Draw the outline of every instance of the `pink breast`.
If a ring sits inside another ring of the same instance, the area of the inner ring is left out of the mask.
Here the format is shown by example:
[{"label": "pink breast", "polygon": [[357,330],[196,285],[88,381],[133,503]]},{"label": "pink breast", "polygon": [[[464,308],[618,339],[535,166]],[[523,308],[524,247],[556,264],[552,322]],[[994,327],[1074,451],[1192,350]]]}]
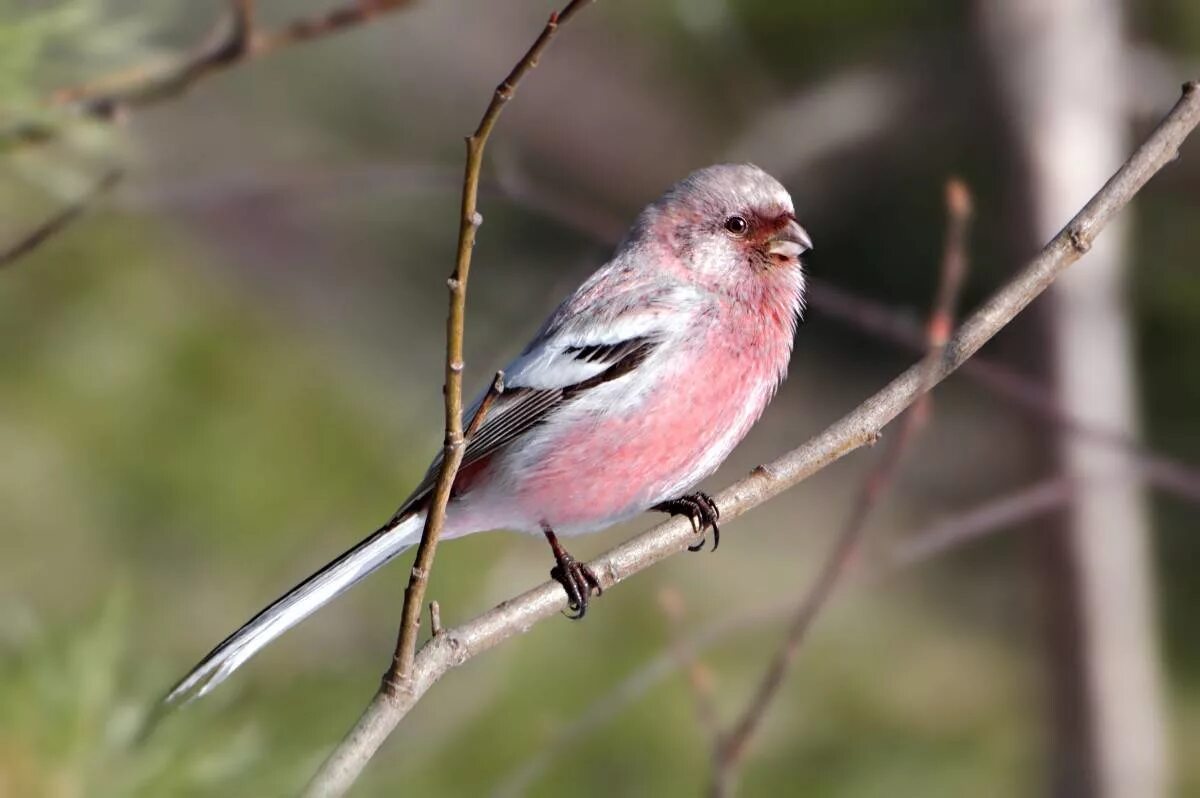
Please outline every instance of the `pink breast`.
[{"label": "pink breast", "polygon": [[[670,496],[663,493],[691,474],[697,480],[706,474],[697,471],[707,459],[714,467],[750,429],[769,399],[778,373],[778,354],[719,338],[695,349],[697,354],[676,365],[671,375],[650,391],[635,412],[606,414],[594,423],[566,428],[547,449],[546,457],[518,486],[520,505],[543,514],[545,522],[561,530],[593,528],[638,512]],[[711,457],[714,448],[719,449],[717,460]]]}]

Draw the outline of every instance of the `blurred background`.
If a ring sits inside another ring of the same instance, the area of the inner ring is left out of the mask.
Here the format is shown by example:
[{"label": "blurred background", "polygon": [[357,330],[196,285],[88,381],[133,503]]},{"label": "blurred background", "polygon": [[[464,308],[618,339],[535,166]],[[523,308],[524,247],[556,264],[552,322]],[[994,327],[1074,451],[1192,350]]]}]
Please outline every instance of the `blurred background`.
[{"label": "blurred background", "polygon": [[[170,717],[143,743],[137,734],[155,702],[203,653],[272,598],[376,527],[411,489],[440,441],[445,279],[452,266],[464,136],[555,4],[545,0],[407,3],[357,26],[204,75],[184,94],[119,104],[113,120],[47,101],[59,90],[132,69],[152,76],[224,29],[225,3],[0,0],[0,247],[8,247],[119,166],[124,178],[40,247],[0,268],[0,796],[292,795],[300,788],[372,696],[393,647],[407,569],[395,564],[282,639],[209,698]],[[871,578],[849,582],[818,622],[744,766],[742,795],[1200,797],[1200,270],[1200,142],[1192,140],[1084,260],[982,353],[1002,376],[956,375],[935,393],[932,416],[871,523],[860,563]],[[481,388],[562,297],[602,261],[637,210],[694,167],[750,159],[782,179],[816,245],[807,266],[816,283],[785,387],[763,420],[708,487],[716,490],[822,429],[919,356],[897,339],[922,322],[939,278],[946,178],[958,174],[976,195],[965,310],[999,286],[1083,204],[1200,71],[1200,5],[1193,0],[778,1],[774,0],[600,0],[569,24],[505,113],[488,150],[468,314],[467,390]],[[392,737],[358,785],[357,795],[696,795],[705,789],[711,745],[671,642],[702,637],[701,678],[726,723],[742,708],[879,450],[863,450],[727,527],[719,553],[676,557],[603,596],[582,624],[551,621],[445,677]],[[551,563],[542,540],[495,532],[443,547],[429,592],[453,625],[543,580]],[[254,29],[269,32],[336,7],[336,0],[262,0]],[[651,516],[575,543],[574,553],[590,558],[658,520]]]}]

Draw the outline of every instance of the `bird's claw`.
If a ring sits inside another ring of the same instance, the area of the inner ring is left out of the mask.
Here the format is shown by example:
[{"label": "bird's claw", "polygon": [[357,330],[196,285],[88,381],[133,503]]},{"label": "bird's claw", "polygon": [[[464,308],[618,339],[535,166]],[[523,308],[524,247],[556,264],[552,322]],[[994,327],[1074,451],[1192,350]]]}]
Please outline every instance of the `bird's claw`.
[{"label": "bird's claw", "polygon": [[594,589],[596,595],[601,595],[603,591],[598,576],[587,564],[579,562],[567,552],[556,553],[556,565],[550,572],[551,578],[562,585],[568,597],[568,612],[564,613],[573,620],[581,619],[586,614],[590,597]]},{"label": "bird's claw", "polygon": [[693,552],[701,550],[706,544],[705,532],[711,528],[713,535],[712,551],[719,547],[720,533],[718,522],[721,510],[707,493],[699,492],[661,503],[651,508],[674,515],[686,515],[691,523],[695,532],[703,537],[695,544],[688,546],[688,550]]}]

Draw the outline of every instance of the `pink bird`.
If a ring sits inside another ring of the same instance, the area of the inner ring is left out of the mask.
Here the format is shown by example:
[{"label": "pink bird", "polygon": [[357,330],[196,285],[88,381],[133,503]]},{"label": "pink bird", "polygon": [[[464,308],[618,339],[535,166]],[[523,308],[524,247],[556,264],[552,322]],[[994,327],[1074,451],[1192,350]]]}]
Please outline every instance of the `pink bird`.
[{"label": "pink bird", "polygon": [[[564,586],[575,618],[582,617],[599,582],[589,568],[573,559],[557,539],[602,529],[650,509],[688,515],[701,539],[710,528],[717,546],[719,510],[707,495],[690,491],[721,464],[759,418],[785,376],[805,286],[799,256],[813,246],[796,219],[790,194],[773,178],[753,165],[717,165],[692,173],[643,210],[613,257],[561,304],[504,372],[504,385],[466,449],[447,510],[443,539],[503,528],[545,535],[557,563],[550,574]],[[203,696],[271,641],[420,540],[429,498],[441,459],[386,524],[256,615],[208,654],[169,694],[167,701]],[[482,396],[465,415],[471,418]]]}]

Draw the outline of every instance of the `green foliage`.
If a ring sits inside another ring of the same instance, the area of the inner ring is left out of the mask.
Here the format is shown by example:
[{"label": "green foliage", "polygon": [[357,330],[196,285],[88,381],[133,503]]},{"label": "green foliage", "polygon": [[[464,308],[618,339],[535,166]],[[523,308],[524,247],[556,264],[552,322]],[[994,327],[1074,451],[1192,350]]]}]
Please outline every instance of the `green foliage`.
[{"label": "green foliage", "polygon": [[[373,675],[357,671],[336,686],[301,683],[249,705],[219,700],[172,716],[143,743],[137,733],[170,682],[239,616],[264,599],[252,561],[262,562],[329,524],[359,532],[390,511],[402,484],[415,478],[422,461],[396,457],[384,420],[368,421],[349,386],[355,379],[299,344],[302,337],[260,314],[254,304],[187,268],[169,239],[157,244],[121,217],[99,216],[56,240],[61,261],[7,274],[0,295],[0,444],[10,456],[0,459],[0,528],[5,550],[0,577],[6,599],[0,612],[0,795],[61,796],[265,795],[294,793],[319,749],[348,718],[327,711],[330,704],[352,708]],[[238,596],[211,626],[205,606],[192,604],[209,587],[219,596]],[[72,622],[42,621],[23,606],[51,606],[65,597]],[[313,714],[331,719],[308,735],[296,732]],[[193,551],[187,541],[198,531],[212,534],[203,551]],[[198,628],[179,625],[188,614],[205,618]],[[54,551],[50,569],[37,552]],[[86,606],[106,595],[97,611]]]},{"label": "green foliage", "polygon": [[49,51],[65,41],[73,44],[87,40],[83,33],[100,26],[103,7],[101,0],[73,0],[32,9],[28,3],[3,0],[0,4],[0,97],[6,105],[31,101],[38,98],[45,77],[43,73]]},{"label": "green foliage", "polygon": [[[127,589],[117,588],[96,609],[73,624],[37,628],[11,646],[0,647],[0,794],[57,798],[84,796],[103,798],[245,794],[264,795],[292,793],[302,782],[303,767],[312,754],[303,735],[272,739],[269,725],[227,704],[218,712],[196,708],[164,718],[155,715],[163,667],[152,667],[136,654],[137,608]],[[290,706],[304,705],[303,695],[294,695]],[[278,707],[278,715],[287,716],[287,707]]]},{"label": "green foliage", "polygon": [[[94,79],[98,75],[161,58],[162,54],[149,44],[149,32],[160,18],[156,13],[131,14],[114,20],[106,0],[68,0],[47,4],[32,4],[9,0],[0,0],[0,155],[8,156],[0,170],[0,179],[7,171],[63,201],[83,191],[90,180],[87,160],[112,156],[119,150],[119,140],[106,124],[97,124],[64,107],[49,102],[54,90]],[[27,142],[54,138],[59,144],[49,152]]]}]

